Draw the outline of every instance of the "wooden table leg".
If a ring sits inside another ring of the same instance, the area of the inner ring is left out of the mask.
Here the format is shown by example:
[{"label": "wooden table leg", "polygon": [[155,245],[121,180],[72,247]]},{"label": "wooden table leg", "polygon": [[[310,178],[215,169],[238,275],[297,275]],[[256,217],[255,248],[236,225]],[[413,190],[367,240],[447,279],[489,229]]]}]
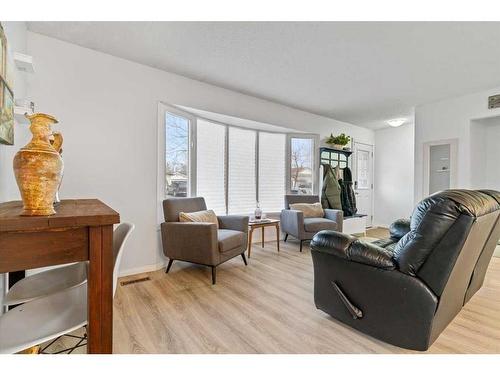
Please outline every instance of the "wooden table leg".
[{"label": "wooden table leg", "polygon": [[279,253],[280,249],[280,231],[279,224],[276,224],[276,232],[277,246],[277,250]]},{"label": "wooden table leg", "polygon": [[112,247],[113,241],[113,228],[111,224],[105,226],[89,227],[89,265],[88,288],[88,340],[87,349],[88,353],[105,354],[112,354],[112,348],[113,299],[113,251]]},{"label": "wooden table leg", "polygon": [[261,229],[262,230],[261,237],[262,248],[264,248],[264,243],[265,239],[264,241],[265,226],[262,226]]},{"label": "wooden table leg", "polygon": [[248,247],[248,257],[249,259],[251,254],[252,240],[253,228],[250,228],[249,230]]}]

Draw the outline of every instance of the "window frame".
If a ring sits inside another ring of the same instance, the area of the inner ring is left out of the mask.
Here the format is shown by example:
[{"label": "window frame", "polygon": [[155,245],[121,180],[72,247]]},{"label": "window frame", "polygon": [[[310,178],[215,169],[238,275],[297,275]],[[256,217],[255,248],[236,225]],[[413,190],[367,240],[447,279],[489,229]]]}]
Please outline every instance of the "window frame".
[{"label": "window frame", "polygon": [[157,218],[159,223],[164,222],[163,210],[162,206],[163,200],[167,198],[165,194],[166,184],[165,185],[166,161],[166,136],[165,121],[167,113],[177,116],[185,118],[189,121],[188,130],[188,140],[189,144],[188,151],[188,188],[187,197],[196,196],[196,181],[192,178],[196,176],[196,118],[193,114],[181,110],[172,106],[159,101],[158,108],[157,145],[158,149],[157,156]]},{"label": "window frame", "polygon": [[308,139],[313,141],[313,147],[312,170],[313,171],[312,178],[312,195],[319,195],[319,159],[320,155],[319,154],[320,138],[319,134],[309,133],[286,133],[287,137],[286,144],[286,158],[287,162],[286,171],[286,194],[292,194],[291,187],[291,143],[293,138]]}]

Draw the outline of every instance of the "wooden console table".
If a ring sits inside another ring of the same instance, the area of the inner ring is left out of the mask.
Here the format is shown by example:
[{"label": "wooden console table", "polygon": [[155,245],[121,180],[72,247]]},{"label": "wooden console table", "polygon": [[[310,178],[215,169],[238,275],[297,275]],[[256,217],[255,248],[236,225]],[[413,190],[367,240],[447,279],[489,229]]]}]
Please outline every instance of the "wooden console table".
[{"label": "wooden console table", "polygon": [[84,199],[80,200],[63,200],[56,208],[56,214],[51,216],[33,216],[27,217],[19,215],[22,209],[22,202],[18,201],[0,203],[0,273],[4,273],[74,262],[89,261],[88,289],[88,353],[112,353],[113,295],[113,225],[120,222],[119,214],[108,206],[96,199]]}]

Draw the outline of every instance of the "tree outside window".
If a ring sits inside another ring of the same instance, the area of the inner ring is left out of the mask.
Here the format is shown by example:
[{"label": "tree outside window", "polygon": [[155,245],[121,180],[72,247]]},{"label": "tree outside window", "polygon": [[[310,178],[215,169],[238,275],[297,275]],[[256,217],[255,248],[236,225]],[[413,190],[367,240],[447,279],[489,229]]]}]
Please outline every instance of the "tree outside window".
[{"label": "tree outside window", "polygon": [[291,194],[313,194],[313,147],[314,143],[312,139],[300,138],[291,138],[291,160],[290,158],[291,166]]},{"label": "tree outside window", "polygon": [[167,113],[166,118],[166,158],[165,162],[166,196],[182,197],[186,197],[188,192],[188,184],[189,156],[188,152],[189,146],[189,121],[185,118],[177,116]]}]

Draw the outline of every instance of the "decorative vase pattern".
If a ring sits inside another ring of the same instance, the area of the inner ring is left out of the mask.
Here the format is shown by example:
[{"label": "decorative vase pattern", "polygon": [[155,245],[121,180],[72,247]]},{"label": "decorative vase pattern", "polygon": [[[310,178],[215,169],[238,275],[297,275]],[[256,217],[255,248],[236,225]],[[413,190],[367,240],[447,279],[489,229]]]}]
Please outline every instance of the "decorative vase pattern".
[{"label": "decorative vase pattern", "polygon": [[[58,133],[52,134],[51,125],[57,123],[56,119],[50,115],[39,113],[25,116],[31,121],[30,130],[33,136],[31,141],[17,152],[14,158],[13,166],[16,179],[23,201],[23,210],[21,215],[26,216],[43,216],[55,214],[53,203],[58,188],[61,182],[63,170],[63,162],[59,152],[62,146],[62,136]],[[52,146],[50,140],[51,135],[54,139]]]}]

